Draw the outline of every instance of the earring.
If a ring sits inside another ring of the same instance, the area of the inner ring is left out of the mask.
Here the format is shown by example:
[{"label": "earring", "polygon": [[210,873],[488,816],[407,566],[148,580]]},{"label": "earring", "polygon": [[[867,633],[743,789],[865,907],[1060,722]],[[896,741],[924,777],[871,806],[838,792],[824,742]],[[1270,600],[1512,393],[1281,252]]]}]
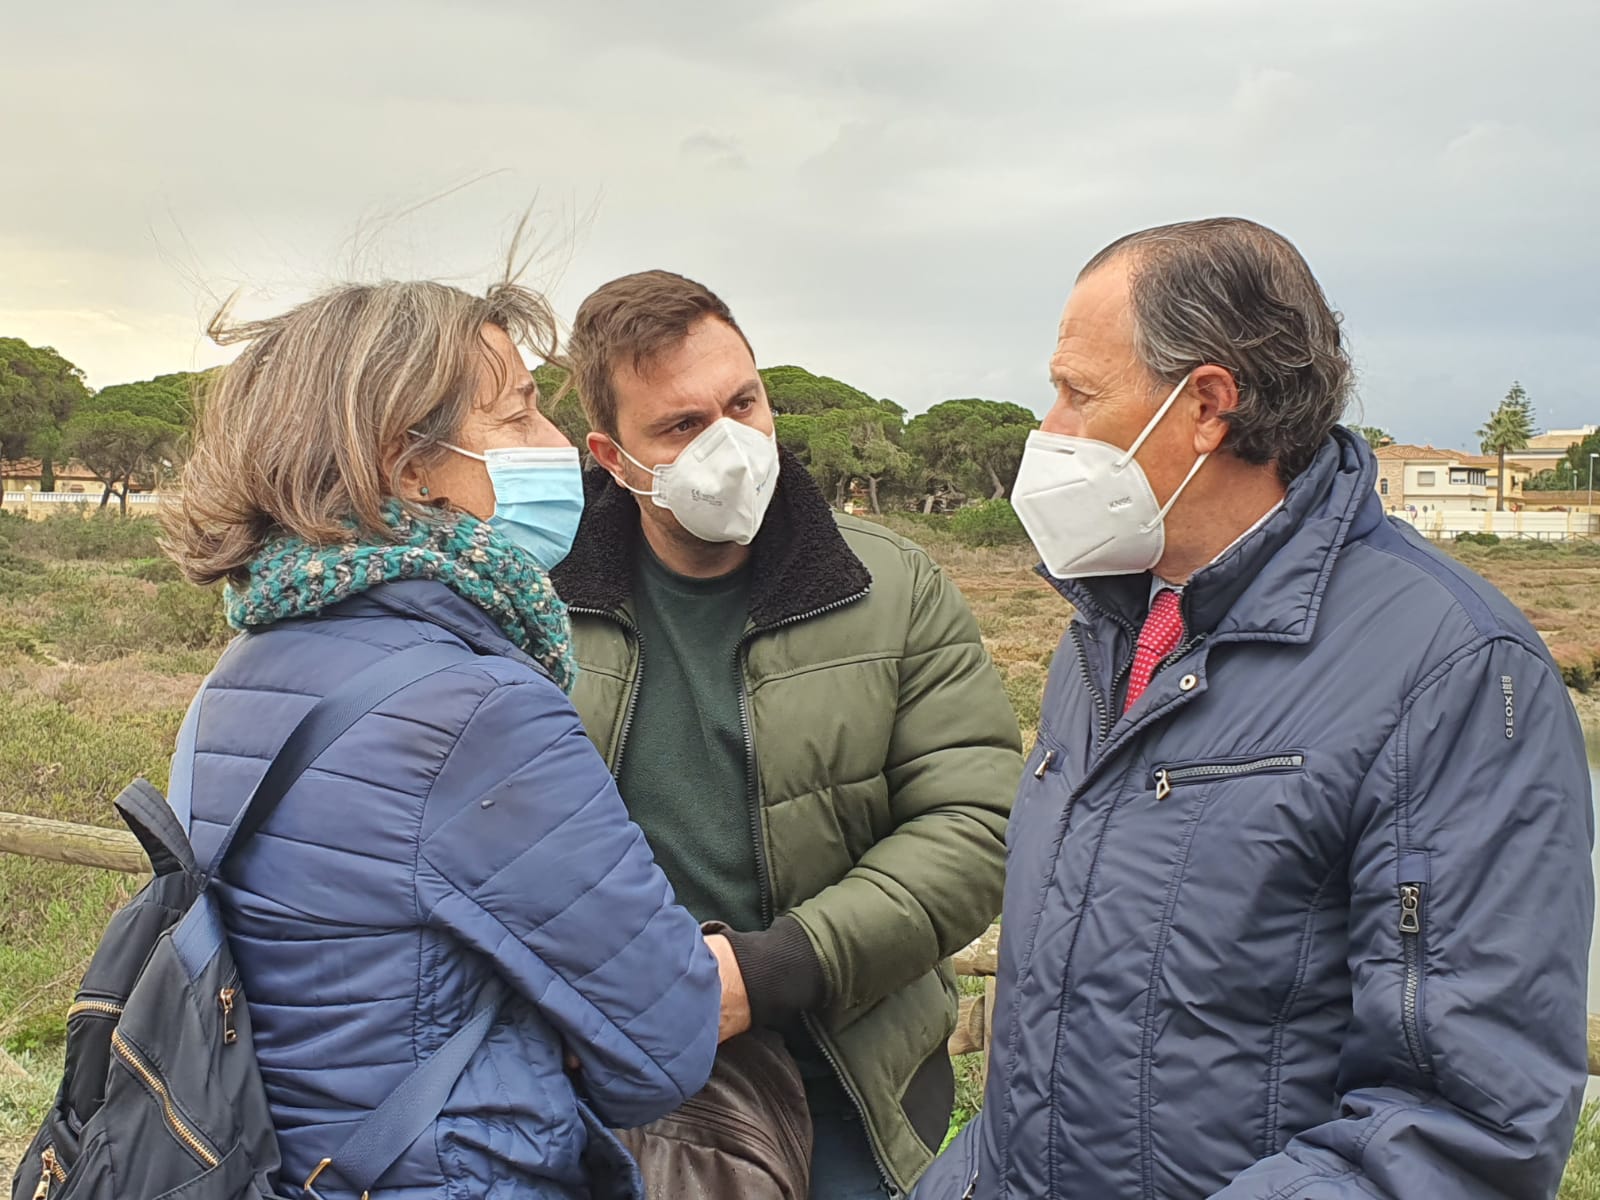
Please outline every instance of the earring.
[{"label": "earring", "polygon": [[422,486],[420,489],[420,495],[427,498],[430,494],[430,489],[426,486]]}]

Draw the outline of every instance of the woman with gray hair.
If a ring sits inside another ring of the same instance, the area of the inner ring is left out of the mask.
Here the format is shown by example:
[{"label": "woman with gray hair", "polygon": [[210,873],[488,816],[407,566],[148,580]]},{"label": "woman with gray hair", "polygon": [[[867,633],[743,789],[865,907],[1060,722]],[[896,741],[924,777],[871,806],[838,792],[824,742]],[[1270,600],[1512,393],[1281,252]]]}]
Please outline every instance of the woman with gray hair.
[{"label": "woman with gray hair", "polygon": [[[354,723],[296,782],[219,886],[289,1186],[311,1178],[361,1119],[466,1022],[483,988],[499,979],[510,995],[437,1119],[379,1181],[383,1197],[592,1195],[585,1160],[611,1127],[646,1123],[672,1110],[706,1082],[718,1042],[719,961],[673,895],[567,699],[575,673],[566,611],[546,575],[570,545],[582,507],[577,453],[545,416],[519,348],[551,358],[556,324],[544,299],[508,282],[479,297],[432,282],[340,287],[267,321],[212,324],[215,339],[245,347],[210,390],[179,503],[169,517],[169,552],[195,583],[225,582],[228,619],[242,631],[209,678],[196,706],[191,838],[205,862],[297,721],[338,684],[383,658],[428,642],[461,648],[461,662],[409,686]],[[315,1184],[322,1196],[341,1194],[332,1172]]]}]

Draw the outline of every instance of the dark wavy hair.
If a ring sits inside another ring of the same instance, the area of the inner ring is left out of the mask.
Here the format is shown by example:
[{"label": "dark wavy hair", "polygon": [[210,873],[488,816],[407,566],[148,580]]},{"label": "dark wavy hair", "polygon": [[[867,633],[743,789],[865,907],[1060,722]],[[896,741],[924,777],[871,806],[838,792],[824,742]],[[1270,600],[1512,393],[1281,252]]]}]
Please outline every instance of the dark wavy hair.
[{"label": "dark wavy hair", "polygon": [[1224,448],[1247,463],[1273,464],[1286,484],[1304,471],[1343,414],[1352,389],[1353,367],[1341,332],[1341,321],[1303,257],[1287,239],[1260,224],[1240,218],[1217,218],[1159,226],[1124,236],[1093,256],[1079,278],[1115,259],[1128,259],[1136,351],[1149,370],[1170,387],[1200,365],[1217,364],[1232,371],[1241,396],[1236,410],[1226,416],[1231,428]]}]

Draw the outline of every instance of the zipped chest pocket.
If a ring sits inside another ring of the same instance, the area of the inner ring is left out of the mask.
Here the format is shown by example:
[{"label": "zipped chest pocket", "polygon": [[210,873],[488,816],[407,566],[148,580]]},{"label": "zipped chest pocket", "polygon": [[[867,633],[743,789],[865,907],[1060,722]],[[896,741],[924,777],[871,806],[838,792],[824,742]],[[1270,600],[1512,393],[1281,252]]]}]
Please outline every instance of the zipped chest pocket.
[{"label": "zipped chest pocket", "polygon": [[1423,1077],[1431,1077],[1434,1073],[1431,1059],[1424,1040],[1422,1013],[1424,1001],[1426,913],[1429,880],[1428,857],[1424,851],[1409,851],[1401,855],[1398,866],[1398,930],[1400,939],[1402,964],[1401,1019],[1403,1036],[1412,1064]]},{"label": "zipped chest pocket", "polygon": [[1165,801],[1176,788],[1196,784],[1213,783],[1260,775],[1296,773],[1304,769],[1305,756],[1297,751],[1279,754],[1186,762],[1158,766],[1151,772],[1157,801]]}]

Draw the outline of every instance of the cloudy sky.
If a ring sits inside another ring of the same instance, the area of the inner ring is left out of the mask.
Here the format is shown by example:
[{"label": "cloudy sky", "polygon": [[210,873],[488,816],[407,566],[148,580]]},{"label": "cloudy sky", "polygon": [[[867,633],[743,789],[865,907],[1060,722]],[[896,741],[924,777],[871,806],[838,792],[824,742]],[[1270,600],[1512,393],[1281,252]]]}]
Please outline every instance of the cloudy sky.
[{"label": "cloudy sky", "polygon": [[1600,7],[1591,0],[1346,0],[1327,6],[1268,0],[816,0],[797,2],[566,3],[279,0],[275,4],[0,0],[6,38],[0,80],[0,332],[57,346],[98,386],[221,361],[200,330],[217,298],[241,287],[245,312],[279,307],[336,278],[423,275],[480,283],[491,274],[520,211],[535,202],[547,251],[535,270],[567,317],[588,289],[620,272],[660,265],[701,278],[731,301],[765,364],[795,362],[920,410],[945,398],[978,394],[1044,409],[1055,322],[1076,268],[1105,241],[1149,223],[1229,212],[1273,224],[1299,244],[1348,320],[1366,417],[1407,440],[1462,446],[1515,377],[1527,385],[1544,426],[1600,421]]}]

